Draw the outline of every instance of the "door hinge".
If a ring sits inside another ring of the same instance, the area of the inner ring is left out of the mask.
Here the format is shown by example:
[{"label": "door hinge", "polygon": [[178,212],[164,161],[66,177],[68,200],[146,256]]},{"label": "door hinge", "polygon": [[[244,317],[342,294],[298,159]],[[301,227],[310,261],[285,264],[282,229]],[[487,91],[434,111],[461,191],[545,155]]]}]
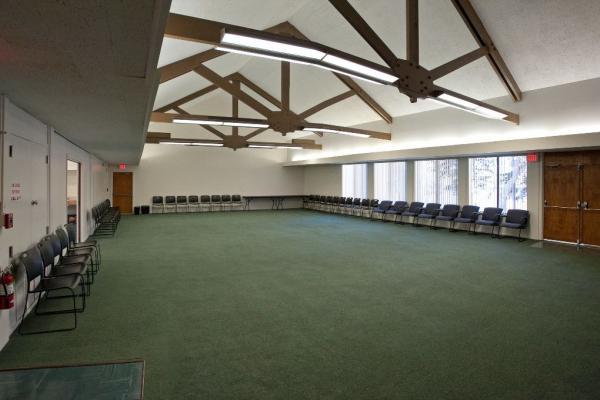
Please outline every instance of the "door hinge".
[{"label": "door hinge", "polygon": [[9,157],[12,158],[13,156],[13,145],[9,145]]},{"label": "door hinge", "polygon": [[50,163],[49,162],[49,156],[47,155],[46,154],[45,159],[46,164]]}]

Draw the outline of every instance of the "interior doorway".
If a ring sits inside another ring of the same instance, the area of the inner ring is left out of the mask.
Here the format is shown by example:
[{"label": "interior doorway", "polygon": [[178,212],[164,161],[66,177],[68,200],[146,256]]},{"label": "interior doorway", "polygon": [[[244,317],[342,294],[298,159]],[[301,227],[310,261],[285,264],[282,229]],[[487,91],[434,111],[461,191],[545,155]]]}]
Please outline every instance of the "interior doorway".
[{"label": "interior doorway", "polygon": [[75,223],[77,228],[76,230],[79,241],[80,231],[80,214],[81,198],[80,200],[81,192],[81,164],[75,161],[67,160],[66,205],[67,203],[67,223]]},{"label": "interior doorway", "polygon": [[113,206],[118,208],[122,214],[131,214],[133,210],[132,200],[133,186],[133,172],[113,172]]}]

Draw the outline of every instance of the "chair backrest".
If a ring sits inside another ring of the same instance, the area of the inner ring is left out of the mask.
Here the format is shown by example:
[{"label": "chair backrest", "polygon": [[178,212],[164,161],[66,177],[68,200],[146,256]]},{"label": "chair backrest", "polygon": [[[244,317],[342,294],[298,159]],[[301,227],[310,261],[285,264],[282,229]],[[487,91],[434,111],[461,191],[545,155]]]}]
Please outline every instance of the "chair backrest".
[{"label": "chair backrest", "polygon": [[427,203],[423,212],[425,214],[432,215],[437,214],[439,209],[441,208],[441,204],[437,203]]},{"label": "chair backrest", "polygon": [[478,206],[470,205],[466,205],[462,207],[462,209],[460,215],[461,218],[468,218],[472,220],[475,220],[479,211],[480,207]]},{"label": "chair backrest", "polygon": [[56,256],[54,248],[52,242],[48,236],[44,237],[37,245],[38,251],[43,262],[44,267],[53,266],[55,262],[55,256]]},{"label": "chair backrest", "polygon": [[422,202],[412,202],[408,210],[409,212],[416,213],[420,212],[423,207],[424,203]]},{"label": "chair backrest", "polygon": [[338,204],[339,202],[339,196],[334,196],[332,199],[332,203],[334,204]]},{"label": "chair backrest", "polygon": [[348,205],[352,205],[353,203],[353,198],[351,197],[347,197],[346,199],[346,203],[344,204]]},{"label": "chair backrest", "polygon": [[174,196],[166,196],[165,199],[165,204],[175,204],[176,202],[176,197]]},{"label": "chair backrest", "polygon": [[222,195],[221,197],[221,201],[224,202],[231,202],[231,195]]},{"label": "chair backrest", "polygon": [[326,203],[331,203],[333,200],[332,196],[326,196]]},{"label": "chair backrest", "polygon": [[338,204],[345,204],[346,200],[346,197],[339,197]]},{"label": "chair backrest", "polygon": [[177,196],[176,199],[177,204],[183,204],[187,203],[187,196]]},{"label": "chair backrest", "polygon": [[221,196],[219,195],[211,195],[211,202],[217,203],[221,202]]},{"label": "chair backrest", "polygon": [[379,200],[377,199],[372,199],[370,203],[370,207],[377,207],[379,204]]},{"label": "chair backrest", "polygon": [[326,198],[327,199],[325,195],[321,195],[320,198],[320,202],[326,202]]},{"label": "chair backrest", "polygon": [[354,198],[352,204],[355,206],[360,206],[361,202],[361,199],[359,198]]},{"label": "chair backrest", "polygon": [[152,199],[152,204],[163,204],[163,197],[161,196],[153,196]]},{"label": "chair backrest", "polygon": [[235,195],[232,195],[232,201],[235,202],[241,202],[242,198],[241,200],[241,195],[237,194],[233,194]]},{"label": "chair backrest", "polygon": [[77,242],[77,228],[75,223],[70,223],[65,225],[65,226],[69,241],[69,244],[73,244]]},{"label": "chair backrest", "polygon": [[198,196],[196,195],[189,195],[188,198],[188,203],[193,204],[197,204],[198,202]]},{"label": "chair backrest", "polygon": [[43,261],[38,247],[34,246],[20,255],[17,260],[19,264],[23,265],[26,272],[28,282],[31,282],[40,277],[43,277],[44,273],[44,261]]},{"label": "chair backrest", "polygon": [[208,195],[201,195],[200,198],[200,202],[203,203],[210,203],[210,196]]},{"label": "chair backrest", "polygon": [[68,234],[62,228],[58,228],[55,232],[56,236],[57,235],[61,242],[61,246],[63,246],[66,248],[68,248],[72,243],[69,239]]},{"label": "chair backrest", "polygon": [[392,206],[392,201],[386,200],[380,202],[377,208],[380,210],[387,210],[391,208]]},{"label": "chair backrest", "polygon": [[489,207],[484,209],[482,216],[482,220],[491,221],[495,221],[495,222],[499,221],[503,210],[502,208],[497,208]]},{"label": "chair backrest", "polygon": [[403,211],[408,205],[409,204],[405,201],[396,201],[392,204],[390,208],[396,211]]},{"label": "chair backrest", "polygon": [[460,207],[459,205],[451,204],[446,204],[442,209],[441,215],[448,217],[454,218],[457,217],[460,211]]},{"label": "chair backrest", "polygon": [[361,206],[366,207],[368,207],[370,204],[370,199],[362,199],[361,204]]},{"label": "chair backrest", "polygon": [[527,210],[515,209],[509,209],[506,216],[505,222],[510,223],[515,223],[524,226],[526,225],[529,217],[529,213]]}]

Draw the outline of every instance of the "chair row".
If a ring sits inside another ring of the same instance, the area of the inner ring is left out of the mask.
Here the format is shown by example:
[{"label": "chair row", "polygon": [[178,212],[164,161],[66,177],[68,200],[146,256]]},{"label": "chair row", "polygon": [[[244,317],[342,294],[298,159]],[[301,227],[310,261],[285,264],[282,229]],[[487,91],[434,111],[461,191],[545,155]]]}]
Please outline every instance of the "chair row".
[{"label": "chair row", "polygon": [[388,200],[380,202],[376,199],[367,199],[312,195],[305,198],[305,207],[328,212],[363,216],[367,215],[371,219],[379,219],[383,221],[392,221],[400,224],[411,223],[416,226],[428,225],[431,229],[439,229],[438,222],[442,222],[447,224],[449,231],[455,232],[456,224],[466,225],[469,232],[477,234],[476,226],[487,226],[491,228],[491,237],[501,238],[501,228],[518,230],[518,240],[522,242],[521,233],[528,225],[529,215],[528,210],[510,209],[505,215],[502,208],[488,207],[481,212],[479,206],[469,205],[462,206],[451,204],[442,205],[438,203],[432,203],[397,201],[393,202]]},{"label": "chair row", "polygon": [[92,208],[92,216],[95,224],[93,236],[114,236],[121,217],[119,209],[111,206],[110,200],[107,199],[98,205]]},{"label": "chair row", "polygon": [[[97,273],[99,272],[101,260],[100,247],[96,240],[88,240],[84,242],[76,242],[76,224],[66,224],[64,230],[61,226],[53,233],[46,236],[38,243],[19,255],[13,262],[13,269],[24,268],[27,282],[22,318],[17,332],[23,335],[68,331],[77,328],[77,314],[86,310],[86,298],[91,295],[91,286]],[[33,314],[37,316],[45,316],[61,314],[73,314],[73,325],[66,328],[39,330],[25,330],[24,326],[27,309],[28,301],[30,295],[34,297],[35,304]],[[41,306],[44,302],[68,298],[68,306],[53,307],[49,310],[43,311]]]},{"label": "chair row", "polygon": [[183,196],[185,195],[175,196],[152,196],[152,213],[194,212],[210,211],[243,210],[242,195],[203,195],[199,196],[195,195]]}]

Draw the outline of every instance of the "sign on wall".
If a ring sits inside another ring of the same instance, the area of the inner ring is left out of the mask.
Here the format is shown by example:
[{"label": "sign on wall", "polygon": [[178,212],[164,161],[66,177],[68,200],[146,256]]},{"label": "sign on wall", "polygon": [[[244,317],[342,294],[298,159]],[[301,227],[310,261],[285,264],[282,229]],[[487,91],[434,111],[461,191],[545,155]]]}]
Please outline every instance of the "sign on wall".
[{"label": "sign on wall", "polygon": [[10,200],[13,201],[17,201],[21,199],[21,184],[19,183],[12,183],[10,186],[9,192]]}]

